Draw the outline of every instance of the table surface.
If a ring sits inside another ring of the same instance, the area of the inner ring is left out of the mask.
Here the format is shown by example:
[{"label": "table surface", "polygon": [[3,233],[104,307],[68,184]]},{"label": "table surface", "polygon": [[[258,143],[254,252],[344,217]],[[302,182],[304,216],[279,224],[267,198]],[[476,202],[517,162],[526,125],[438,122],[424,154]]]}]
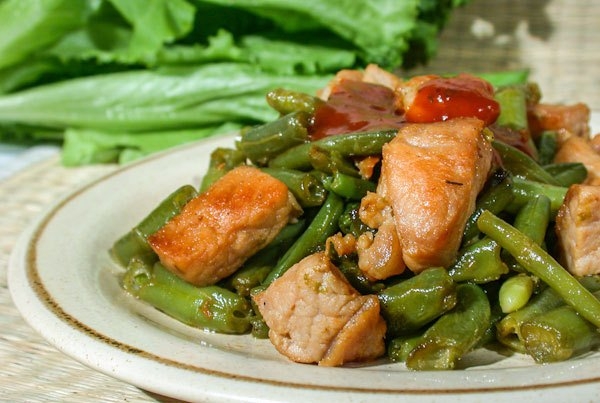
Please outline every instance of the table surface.
[{"label": "table surface", "polygon": [[[0,147],[0,222],[0,334],[0,401],[19,401],[38,402],[52,401],[73,402],[86,401],[119,402],[174,401],[171,399],[151,394],[83,366],[52,347],[26,324],[12,303],[7,286],[6,270],[11,250],[22,231],[51,204],[85,183],[116,168],[112,166],[92,166],[69,169],[61,166],[55,150],[26,150]],[[420,72],[445,72],[456,70],[479,72],[508,68],[530,68],[532,79],[540,83],[546,102],[586,102],[593,110],[600,110],[600,75],[597,68],[600,64],[600,8],[597,0],[581,0],[574,2],[559,0],[504,1],[501,8],[496,0],[474,0],[470,5],[458,11],[453,17],[441,40],[437,59]]]}]

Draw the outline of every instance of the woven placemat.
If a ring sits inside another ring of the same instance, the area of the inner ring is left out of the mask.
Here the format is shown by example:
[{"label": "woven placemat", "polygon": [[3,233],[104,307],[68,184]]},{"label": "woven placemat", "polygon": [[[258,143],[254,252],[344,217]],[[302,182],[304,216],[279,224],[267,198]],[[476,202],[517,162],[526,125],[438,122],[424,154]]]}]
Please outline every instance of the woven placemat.
[{"label": "woven placemat", "polygon": [[84,366],[52,347],[25,322],[12,302],[7,285],[7,269],[10,253],[23,230],[44,210],[81,185],[113,170],[114,166],[95,166],[73,169],[61,167],[57,157],[37,164],[0,183],[0,363],[0,402],[46,402],[50,401],[71,402],[91,401],[112,402],[140,402],[173,401],[143,391]]}]

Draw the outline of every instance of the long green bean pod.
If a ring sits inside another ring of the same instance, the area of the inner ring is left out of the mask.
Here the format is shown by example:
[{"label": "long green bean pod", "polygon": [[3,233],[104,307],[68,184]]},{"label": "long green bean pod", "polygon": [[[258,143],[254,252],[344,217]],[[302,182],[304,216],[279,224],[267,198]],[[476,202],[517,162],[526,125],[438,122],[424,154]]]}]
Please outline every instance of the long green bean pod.
[{"label": "long green bean pod", "polygon": [[[546,363],[563,361],[572,357],[589,351],[600,344],[600,333],[596,327],[581,316],[570,306],[561,306],[537,316],[530,321],[523,323],[520,330],[526,351],[537,363]],[[600,297],[600,293],[595,293],[596,297]]]},{"label": "long green bean pod", "polygon": [[134,296],[148,303],[161,311],[185,324],[195,327],[223,333],[242,334],[250,330],[251,305],[244,297],[218,286],[196,287],[187,282],[170,272],[159,263],[150,265],[138,259],[132,259],[123,278],[123,287]]},{"label": "long green bean pod", "polygon": [[453,369],[461,358],[476,346],[484,335],[489,327],[491,316],[491,308],[485,292],[475,284],[465,283],[457,286],[457,304],[453,309],[442,316],[426,330],[417,346],[409,353],[406,362],[407,368],[415,370],[440,370]]},{"label": "long green bean pod", "polygon": [[581,183],[587,178],[588,172],[584,164],[577,162],[567,162],[563,163],[555,163],[544,165],[543,167],[548,173],[552,175],[560,186],[568,187],[574,184]]},{"label": "long green bean pod", "polygon": [[360,175],[357,167],[337,150],[331,150],[322,148],[313,144],[313,145],[309,150],[309,156],[312,167],[316,170],[330,175],[339,172],[350,176],[359,177]]},{"label": "long green bean pod", "polygon": [[488,211],[484,211],[476,222],[480,230],[498,243],[512,255],[523,268],[540,279],[553,289],[570,305],[581,315],[596,326],[600,328],[600,301],[579,282],[550,255],[544,249],[522,233],[503,220],[497,217]]},{"label": "long green bean pod", "polygon": [[554,185],[558,185],[558,182],[533,159],[525,153],[510,145],[499,141],[493,141],[492,144],[501,157],[504,168],[505,168],[515,176],[529,180]]},{"label": "long green bean pod", "polygon": [[394,337],[413,333],[426,324],[437,318],[454,307],[457,301],[456,285],[444,268],[430,268],[413,277],[386,288],[378,294],[381,312],[388,326],[388,335]]},{"label": "long green bean pod", "polygon": [[386,130],[362,133],[354,133],[342,135],[329,136],[312,142],[296,146],[280,154],[272,159],[268,164],[272,167],[280,167],[292,169],[308,170],[312,169],[310,154],[310,149],[314,146],[326,150],[335,150],[341,155],[345,157],[352,156],[363,156],[380,154],[383,145],[392,140],[397,135],[397,130]]},{"label": "long green bean pod", "polygon": [[471,281],[477,283],[485,283],[496,280],[509,271],[508,266],[501,260],[501,248],[499,244],[488,237],[485,237],[462,248],[455,262],[448,270],[449,274],[454,281],[459,282]]},{"label": "long green bean pod", "polygon": [[268,285],[283,274],[288,269],[303,258],[323,248],[327,238],[335,233],[338,229],[338,221],[344,210],[344,203],[342,199],[334,193],[330,192],[325,201],[314,218],[305,231],[294,243],[281,258],[275,267],[269,274],[263,283]]},{"label": "long green bean pod", "polygon": [[189,185],[184,185],[173,192],[156,207],[137,225],[114,243],[109,252],[114,260],[124,267],[128,265],[130,260],[135,257],[142,257],[147,260],[156,260],[154,252],[147,241],[147,237],[155,232],[163,226],[169,220],[180,212],[183,207],[193,198],[198,194],[193,186]]},{"label": "long green bean pod", "polygon": [[[544,313],[561,306],[565,305],[565,302],[556,291],[548,286],[536,295],[522,308],[506,315],[497,323],[496,330],[497,341],[517,352],[525,353],[525,349],[521,333],[521,325],[526,322]],[[592,292],[600,290],[600,276],[588,276],[578,280],[584,287]]]},{"label": "long green bean pod", "polygon": [[325,200],[327,195],[327,191],[321,182],[316,176],[309,173],[297,170],[278,168],[262,168],[262,171],[270,175],[284,183],[297,200],[302,207],[314,207],[322,205]]},{"label": "long green bean pod", "polygon": [[498,213],[504,210],[512,201],[514,196],[511,191],[513,184],[513,180],[510,175],[506,170],[499,169],[494,172],[488,183],[482,193],[478,196],[475,209],[467,221],[463,233],[463,244],[467,244],[473,241],[480,234],[476,224],[477,219],[483,210],[488,210],[494,213]]},{"label": "long green bean pod", "polygon": [[339,195],[349,200],[353,200],[357,201],[362,199],[368,192],[374,192],[376,189],[376,184],[370,181],[341,173],[337,172],[333,174],[330,180],[326,181],[324,185],[326,189]]},{"label": "long green bean pod", "polygon": [[[508,212],[515,213],[525,205],[530,200],[542,194],[550,199],[551,217],[553,220],[564,200],[568,187],[552,185],[526,180],[515,177],[513,180],[512,189],[513,198],[509,205],[505,206]],[[495,214],[498,212],[490,211]]]},{"label": "long green bean pod", "polygon": [[300,111],[308,113],[312,115],[318,106],[324,103],[324,101],[314,96],[304,93],[281,88],[277,88],[267,93],[266,98],[268,105],[281,114],[284,115],[291,113]]},{"label": "long green bean pod", "polygon": [[544,166],[551,163],[554,159],[558,146],[558,136],[557,132],[553,131],[545,131],[540,134],[537,147],[538,151],[538,161],[540,165]]},{"label": "long green bean pod", "polygon": [[309,125],[310,115],[305,112],[295,112],[284,116],[274,121],[250,129],[242,132],[241,137],[236,144],[237,148],[243,152],[252,162],[260,166],[266,165],[272,158],[288,149],[308,141],[308,133],[307,129]]},{"label": "long green bean pod", "polygon": [[388,344],[387,349],[387,353],[390,360],[394,362],[405,362],[408,357],[410,353],[421,341],[422,333],[418,333],[416,334],[407,335],[403,336],[399,336],[391,340]]}]

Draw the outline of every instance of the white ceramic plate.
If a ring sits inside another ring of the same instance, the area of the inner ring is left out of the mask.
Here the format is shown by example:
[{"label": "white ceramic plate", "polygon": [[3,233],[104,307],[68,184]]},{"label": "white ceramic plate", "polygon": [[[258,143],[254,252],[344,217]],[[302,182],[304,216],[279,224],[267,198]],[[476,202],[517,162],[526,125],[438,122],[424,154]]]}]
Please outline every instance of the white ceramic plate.
[{"label": "white ceramic plate", "polygon": [[600,352],[566,362],[548,365],[536,365],[530,358],[519,355],[505,357],[483,350],[465,357],[462,370],[435,372],[408,372],[403,365],[381,362],[348,368],[328,368],[292,363],[277,353],[267,340],[256,340],[249,336],[231,336],[208,333],[184,326],[125,294],[119,287],[117,277],[121,270],[111,262],[106,251],[116,239],[134,225],[171,191],[185,183],[197,184],[207,164],[209,154],[217,146],[231,146],[233,138],[211,139],[155,156],[124,168],[78,190],[53,207],[23,234],[12,255],[9,270],[9,283],[14,302],[28,322],[51,343],[68,355],[102,372],[152,392],[188,401],[206,401],[375,402],[400,401],[505,402],[511,398],[551,401],[572,401],[574,395],[581,401],[596,401],[600,396]]}]

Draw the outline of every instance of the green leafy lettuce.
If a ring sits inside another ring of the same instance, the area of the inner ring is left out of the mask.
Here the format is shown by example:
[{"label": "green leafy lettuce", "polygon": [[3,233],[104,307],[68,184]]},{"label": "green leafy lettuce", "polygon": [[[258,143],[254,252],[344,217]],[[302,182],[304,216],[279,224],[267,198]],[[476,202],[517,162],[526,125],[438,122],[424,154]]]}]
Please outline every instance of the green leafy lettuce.
[{"label": "green leafy lettuce", "polygon": [[0,0],[0,141],[13,142],[59,141],[63,146],[63,162],[68,165],[130,160],[174,145],[273,119],[274,115],[263,99],[267,91],[277,86],[312,93],[324,86],[336,71],[346,68],[360,68],[371,62],[388,69],[425,63],[435,54],[437,36],[453,10],[466,0],[153,0]]}]

